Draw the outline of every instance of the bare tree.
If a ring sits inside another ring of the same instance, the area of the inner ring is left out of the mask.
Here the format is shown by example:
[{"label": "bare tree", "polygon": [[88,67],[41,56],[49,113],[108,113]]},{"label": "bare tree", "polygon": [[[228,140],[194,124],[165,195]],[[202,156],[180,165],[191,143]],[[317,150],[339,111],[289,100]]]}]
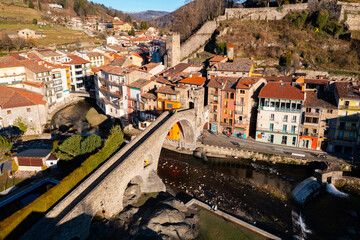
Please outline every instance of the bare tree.
[{"label": "bare tree", "polygon": [[19,50],[26,46],[26,42],[23,38],[19,37],[15,37],[17,38],[13,38],[12,40],[13,46],[17,49],[15,50]]},{"label": "bare tree", "polygon": [[6,32],[2,32],[4,33],[1,33],[0,40],[0,45],[2,48],[8,50],[6,51],[10,51],[13,46],[13,44],[10,38]]}]

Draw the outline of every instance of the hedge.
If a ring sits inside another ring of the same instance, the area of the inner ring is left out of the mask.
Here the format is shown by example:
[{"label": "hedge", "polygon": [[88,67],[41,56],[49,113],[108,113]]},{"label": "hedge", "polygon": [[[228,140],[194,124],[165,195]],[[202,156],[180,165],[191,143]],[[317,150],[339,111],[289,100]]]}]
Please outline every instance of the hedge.
[{"label": "hedge", "polygon": [[[102,163],[110,157],[120,147],[124,140],[120,126],[116,126],[111,130],[111,134],[101,150],[91,156],[82,163],[80,167],[76,169],[70,174],[62,180],[59,184],[55,186],[22,209],[16,212],[4,220],[0,224],[0,239],[4,239],[10,235],[20,236],[43,216],[44,216],[46,212],[60,200],[70,191],[83,179],[98,167]],[[35,216],[30,216],[31,213],[36,213]]]}]

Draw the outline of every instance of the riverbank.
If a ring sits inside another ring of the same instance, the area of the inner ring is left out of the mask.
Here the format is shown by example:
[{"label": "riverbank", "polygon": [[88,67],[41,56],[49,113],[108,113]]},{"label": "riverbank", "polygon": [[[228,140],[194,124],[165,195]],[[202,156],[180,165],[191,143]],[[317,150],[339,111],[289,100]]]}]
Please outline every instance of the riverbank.
[{"label": "riverbank", "polygon": [[[324,162],[324,167],[327,165],[335,165],[343,171],[352,171],[353,167],[349,163],[343,162],[322,161],[318,159],[308,159],[304,156],[290,156],[283,154],[264,153],[255,151],[244,150],[243,148],[239,146],[235,148],[233,147],[227,147],[197,143],[197,148],[195,152],[199,152],[199,158],[202,152],[208,157],[227,158],[241,158],[250,159],[255,162],[258,161],[264,161],[269,162],[273,164],[281,164],[302,165],[306,165],[313,162]],[[194,151],[189,150],[185,149],[180,149],[172,145],[165,141],[163,148],[180,153],[184,154],[193,155]]]}]

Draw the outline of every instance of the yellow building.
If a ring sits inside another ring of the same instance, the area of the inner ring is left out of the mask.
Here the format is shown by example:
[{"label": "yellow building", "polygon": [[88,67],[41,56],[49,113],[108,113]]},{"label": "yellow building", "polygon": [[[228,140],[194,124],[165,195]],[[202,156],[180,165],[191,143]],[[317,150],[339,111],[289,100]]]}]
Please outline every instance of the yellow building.
[{"label": "yellow building", "polygon": [[128,32],[131,31],[131,30],[133,26],[131,23],[124,22],[118,21],[113,21],[113,28],[116,30],[124,32]]},{"label": "yellow building", "polygon": [[333,151],[341,153],[351,154],[355,153],[357,145],[359,145],[358,132],[360,116],[360,103],[359,86],[354,86],[352,82],[335,82],[335,96],[337,101],[338,109],[338,114],[336,128],[335,138],[333,146]]},{"label": "yellow building", "polygon": [[180,98],[180,93],[179,91],[175,91],[171,86],[165,86],[161,87],[156,91],[157,95],[157,102],[158,110],[160,111],[164,111],[173,109],[177,109],[181,107]]},{"label": "yellow building", "polygon": [[180,140],[180,134],[181,128],[179,123],[176,123],[170,130],[167,136],[166,137],[166,138],[174,140]]}]

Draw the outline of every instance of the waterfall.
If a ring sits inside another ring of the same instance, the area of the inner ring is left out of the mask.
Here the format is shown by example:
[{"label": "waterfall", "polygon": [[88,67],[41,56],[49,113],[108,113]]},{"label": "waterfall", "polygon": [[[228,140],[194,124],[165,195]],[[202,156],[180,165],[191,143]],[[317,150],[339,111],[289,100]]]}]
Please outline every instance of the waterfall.
[{"label": "waterfall", "polygon": [[306,239],[308,233],[309,234],[313,232],[311,230],[307,228],[304,217],[303,216],[300,210],[300,214],[293,210],[292,212],[292,216],[293,222],[296,228],[297,227],[300,231],[300,236],[294,236],[295,239]]},{"label": "waterfall", "polygon": [[336,196],[344,198],[348,196],[348,194],[342,192],[337,189],[333,184],[328,184],[327,182],[326,186],[326,190],[327,192]]}]

